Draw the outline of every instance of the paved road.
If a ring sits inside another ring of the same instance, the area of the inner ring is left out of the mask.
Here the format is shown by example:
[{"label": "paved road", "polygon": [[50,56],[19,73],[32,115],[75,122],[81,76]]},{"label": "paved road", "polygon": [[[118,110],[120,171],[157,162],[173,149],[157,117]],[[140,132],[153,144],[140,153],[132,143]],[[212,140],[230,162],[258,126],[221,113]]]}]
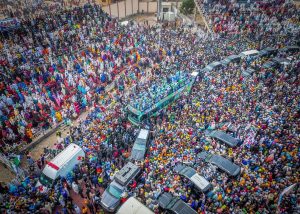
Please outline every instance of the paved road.
[{"label": "paved road", "polygon": [[[40,158],[43,153],[44,149],[44,148],[48,147],[50,148],[54,147],[54,144],[58,142],[57,141],[56,132],[54,133],[44,140],[39,144],[37,144],[34,148],[30,150],[30,154],[33,159],[36,160]],[[72,123],[76,126],[80,120],[84,120],[87,116],[89,111],[88,109],[87,111],[82,113],[78,118],[77,120]],[[70,129],[69,127],[64,127],[66,128],[61,128],[58,130],[62,133],[62,137],[66,137],[66,136]]]},{"label": "paved road", "polygon": [[0,182],[8,183],[9,182],[13,180],[16,176],[8,169],[0,162]]}]

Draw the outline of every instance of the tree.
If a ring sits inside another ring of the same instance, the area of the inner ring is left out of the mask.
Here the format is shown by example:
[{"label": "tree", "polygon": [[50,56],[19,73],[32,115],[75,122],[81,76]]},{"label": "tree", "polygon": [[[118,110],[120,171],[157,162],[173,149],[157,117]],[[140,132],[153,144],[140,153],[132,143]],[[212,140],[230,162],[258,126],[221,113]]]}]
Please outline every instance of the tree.
[{"label": "tree", "polygon": [[192,14],[193,10],[194,10],[195,6],[194,0],[183,0],[183,1],[180,8],[181,13],[186,14],[184,15],[191,14]]}]

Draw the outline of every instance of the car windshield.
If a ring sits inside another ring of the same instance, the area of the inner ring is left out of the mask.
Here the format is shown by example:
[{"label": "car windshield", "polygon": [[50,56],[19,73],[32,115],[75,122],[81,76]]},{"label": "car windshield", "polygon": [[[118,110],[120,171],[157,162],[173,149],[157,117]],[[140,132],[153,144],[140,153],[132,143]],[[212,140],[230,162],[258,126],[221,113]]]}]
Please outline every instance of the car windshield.
[{"label": "car windshield", "polygon": [[136,143],[135,145],[134,143],[134,148],[132,149],[139,150],[145,150],[145,144]]},{"label": "car windshield", "polygon": [[184,175],[189,178],[190,178],[197,172],[195,170],[191,168],[188,168],[184,171]]},{"label": "car windshield", "polygon": [[117,187],[113,185],[110,185],[108,189],[108,192],[118,199],[120,199],[121,198],[122,190]]},{"label": "car windshield", "polygon": [[53,179],[49,178],[49,177],[42,173],[39,180],[42,185],[48,187],[50,187],[52,185],[53,181]]}]

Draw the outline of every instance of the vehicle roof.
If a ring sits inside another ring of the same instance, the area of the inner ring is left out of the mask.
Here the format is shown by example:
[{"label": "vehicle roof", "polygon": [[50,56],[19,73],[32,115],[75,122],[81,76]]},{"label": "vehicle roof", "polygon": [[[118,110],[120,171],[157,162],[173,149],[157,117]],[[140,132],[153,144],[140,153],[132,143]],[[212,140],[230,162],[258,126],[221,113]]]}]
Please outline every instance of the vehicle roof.
[{"label": "vehicle roof", "polygon": [[298,46],[287,46],[280,49],[280,50],[284,51],[295,50],[295,49],[300,50],[300,47]]},{"label": "vehicle roof", "polygon": [[69,145],[53,159],[52,158],[51,162],[59,167],[63,166],[66,162],[79,152],[82,151],[82,148],[79,146],[73,143],[72,143]]},{"label": "vehicle roof", "polygon": [[268,47],[264,49],[259,52],[260,57],[261,56],[264,56],[270,54],[278,52],[278,51],[279,50],[272,47]]},{"label": "vehicle roof", "polygon": [[216,61],[211,63],[207,66],[215,67],[219,65],[220,65],[222,64],[218,61]]},{"label": "vehicle roof", "polygon": [[230,59],[231,60],[240,58],[240,56],[238,55],[231,55],[229,56],[225,59]]},{"label": "vehicle roof", "polygon": [[214,61],[216,62],[213,62],[207,65],[202,71],[210,71],[214,69],[216,67],[220,65],[222,65],[222,63],[218,61]]},{"label": "vehicle roof", "polygon": [[205,159],[210,158],[211,154],[209,152],[204,151],[200,152],[197,156],[198,158],[203,160],[206,161],[210,161]]},{"label": "vehicle roof", "polygon": [[272,47],[268,47],[262,50],[264,51],[271,52],[279,50],[277,49]]},{"label": "vehicle roof", "polygon": [[143,150],[141,150],[137,148],[139,146],[134,146],[131,152],[130,159],[133,160],[137,160],[141,161],[145,159],[144,158],[146,150],[146,146],[143,146]]},{"label": "vehicle roof", "polygon": [[119,183],[114,180],[108,185],[112,185],[115,186],[120,189],[123,190],[125,187],[119,184]]},{"label": "vehicle roof", "polygon": [[137,138],[146,140],[147,139],[149,134],[149,130],[143,129],[141,129]]},{"label": "vehicle roof", "polygon": [[210,184],[204,177],[198,174],[196,170],[191,167],[185,165],[180,163],[175,166],[174,169],[177,173],[183,176],[184,176],[194,183],[198,188],[199,190],[199,187],[201,191],[205,191],[208,187]]},{"label": "vehicle roof", "polygon": [[172,208],[172,212],[173,211],[179,214],[196,214],[198,213],[187,204],[183,201],[179,199]]},{"label": "vehicle roof", "polygon": [[142,113],[142,112],[133,107],[129,105],[128,104],[127,108],[130,112],[136,115],[141,115]]},{"label": "vehicle roof", "polygon": [[171,193],[167,192],[166,192],[162,194],[161,194],[158,199],[159,205],[160,206],[164,209],[166,209],[167,206],[171,201],[173,197]]},{"label": "vehicle roof", "polygon": [[250,55],[257,54],[260,52],[256,50],[247,50],[249,51],[245,51],[241,52],[241,54],[246,56]]},{"label": "vehicle roof", "polygon": [[195,170],[192,168],[188,166],[187,166],[184,164],[178,163],[180,164],[178,164],[174,167],[174,171],[175,171],[179,174],[184,176],[188,178],[190,178],[195,174],[197,173],[196,170]]},{"label": "vehicle roof", "polygon": [[172,196],[172,194],[168,192],[165,192],[158,198],[159,204],[163,209],[166,209],[169,204],[172,200],[177,200],[173,207],[170,209],[174,212],[180,214],[194,214],[198,213],[194,210],[187,204],[178,198]]},{"label": "vehicle roof", "polygon": [[172,169],[177,173],[180,173],[182,170],[186,168],[186,165],[179,163]]},{"label": "vehicle roof", "polygon": [[84,153],[82,149],[82,148],[77,145],[73,143],[72,143],[68,146],[53,159],[49,162],[48,162],[43,170],[43,173],[47,176],[52,179],[55,179],[58,171],[71,159],[79,153],[83,153],[82,154],[84,157]]},{"label": "vehicle roof", "polygon": [[137,160],[143,160],[144,158],[145,153],[146,149],[147,139],[149,135],[149,130],[143,129],[141,129],[137,138],[136,139],[131,152],[130,159]]},{"label": "vehicle roof", "polygon": [[224,132],[219,130],[214,130],[216,131],[212,131],[209,135],[209,136],[217,139],[223,142],[227,145],[231,147],[234,147],[238,145],[239,141],[239,140]]},{"label": "vehicle roof", "polygon": [[220,61],[220,63],[227,65],[228,64],[234,60],[236,59],[240,59],[242,57],[238,55],[231,55],[227,57]]},{"label": "vehicle roof", "polygon": [[134,197],[130,197],[130,198],[126,200],[126,201],[120,208],[117,212],[117,214],[140,214],[138,213],[147,214],[154,214],[154,212],[153,212],[139,201],[135,198]]},{"label": "vehicle roof", "polygon": [[190,179],[196,186],[196,188],[197,186],[199,190],[199,187],[201,191],[207,191],[207,190],[211,185],[209,181],[208,181],[202,176],[197,173],[195,173]]},{"label": "vehicle roof", "polygon": [[276,57],[272,59],[274,61],[281,64],[289,64],[290,62],[291,61],[285,58],[282,58]]},{"label": "vehicle roof", "polygon": [[240,170],[240,166],[239,166],[235,164],[229,160],[219,155],[214,155],[210,158],[209,162],[210,162],[227,173],[234,176],[238,174],[235,174],[238,172],[239,174]]},{"label": "vehicle roof", "polygon": [[278,65],[278,62],[274,61],[269,61],[265,62],[262,66],[264,68],[268,68]]},{"label": "vehicle roof", "polygon": [[140,168],[134,164],[130,162],[129,162],[119,171],[118,171],[114,177],[115,181],[124,186],[127,186],[130,181],[135,178],[138,173],[140,172]]}]

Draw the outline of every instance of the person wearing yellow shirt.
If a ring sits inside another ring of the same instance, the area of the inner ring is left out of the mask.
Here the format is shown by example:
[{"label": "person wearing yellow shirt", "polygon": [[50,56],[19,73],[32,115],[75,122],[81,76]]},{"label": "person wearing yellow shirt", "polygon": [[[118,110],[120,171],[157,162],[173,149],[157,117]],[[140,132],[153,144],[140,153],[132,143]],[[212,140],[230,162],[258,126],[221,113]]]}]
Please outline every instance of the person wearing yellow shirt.
[{"label": "person wearing yellow shirt", "polygon": [[84,206],[82,208],[82,214],[87,214],[88,212],[88,208]]},{"label": "person wearing yellow shirt", "polygon": [[56,112],[55,116],[56,116],[57,121],[60,122],[62,121],[62,116],[60,112]]}]

